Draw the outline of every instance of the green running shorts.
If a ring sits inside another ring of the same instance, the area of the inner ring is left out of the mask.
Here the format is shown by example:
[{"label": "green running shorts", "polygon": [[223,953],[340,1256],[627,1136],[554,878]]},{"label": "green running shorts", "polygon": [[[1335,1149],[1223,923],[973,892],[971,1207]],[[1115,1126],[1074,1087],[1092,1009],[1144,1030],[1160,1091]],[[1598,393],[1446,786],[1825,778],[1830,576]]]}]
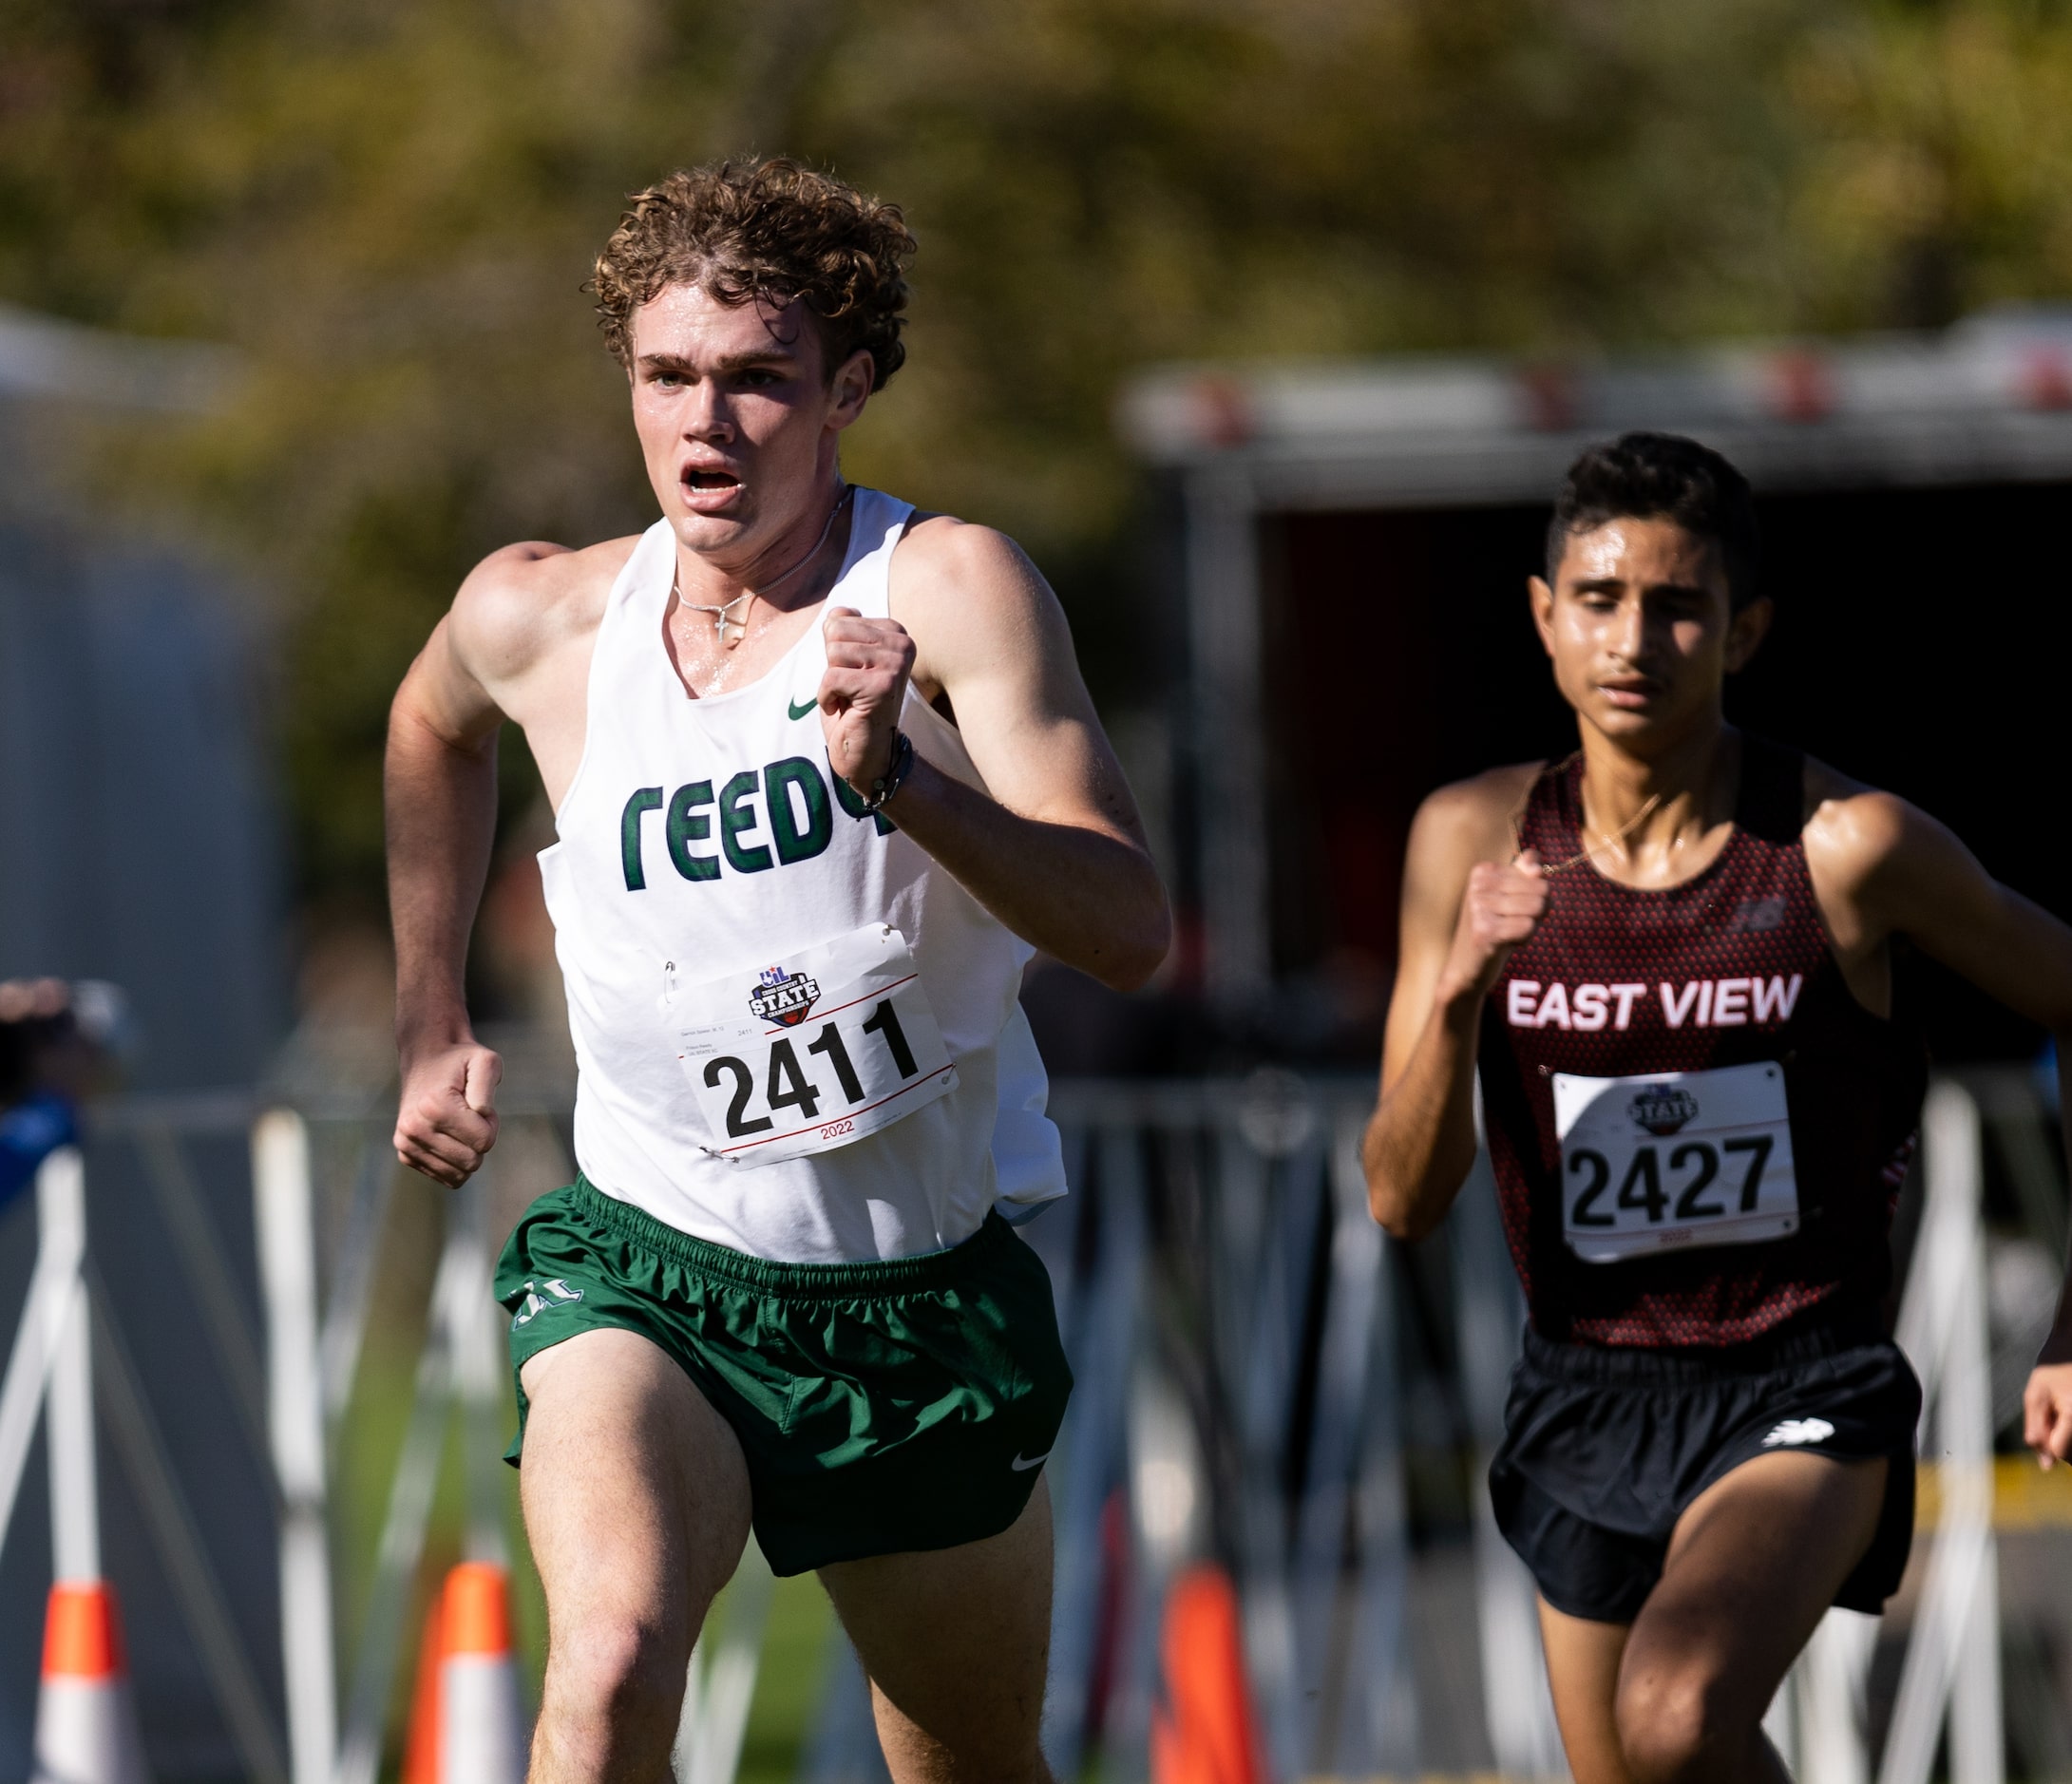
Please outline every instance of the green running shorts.
[{"label": "green running shorts", "polygon": [[[956,1546],[1003,1532],[1022,1512],[1059,1429],[1073,1380],[1058,1336],[1050,1281],[1042,1262],[996,1213],[956,1248],[905,1260],[841,1264],[790,1264],[764,1261],[687,1236],[580,1179],[535,1201],[507,1241],[497,1266],[496,1295],[512,1315],[509,1343],[514,1376],[531,1357],[587,1329],[617,1326],[643,1336],[672,1357],[735,1433],[748,1461],[756,1538],[774,1573],[789,1576],[840,1561]],[[505,1459],[519,1462],[528,1402],[518,1389],[519,1433]]]}]

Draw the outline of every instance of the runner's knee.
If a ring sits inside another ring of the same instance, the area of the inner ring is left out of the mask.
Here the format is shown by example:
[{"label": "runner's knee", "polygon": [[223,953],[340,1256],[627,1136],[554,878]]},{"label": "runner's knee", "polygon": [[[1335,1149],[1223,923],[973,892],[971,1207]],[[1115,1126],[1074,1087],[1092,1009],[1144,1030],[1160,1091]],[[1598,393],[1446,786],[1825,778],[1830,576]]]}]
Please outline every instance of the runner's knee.
[{"label": "runner's knee", "polygon": [[613,1615],[586,1621],[555,1641],[550,1656],[548,1699],[577,1719],[595,1719],[624,1730],[657,1728],[674,1733],[687,1680],[688,1655],[682,1641],[638,1618]]},{"label": "runner's knee", "polygon": [[1002,1737],[996,1731],[978,1729],[960,1731],[949,1737],[924,1730],[879,1699],[877,1720],[882,1742],[889,1766],[900,1784],[962,1784],[962,1780],[984,1780],[986,1784],[1056,1784],[1035,1735]]},{"label": "runner's knee", "polygon": [[1687,1663],[1649,1667],[1622,1679],[1617,1694],[1616,1716],[1620,1744],[1635,1784],[1704,1784],[1713,1779],[1739,1781],[1734,1769],[1740,1748],[1751,1732],[1734,1725],[1718,1680],[1704,1668]]}]

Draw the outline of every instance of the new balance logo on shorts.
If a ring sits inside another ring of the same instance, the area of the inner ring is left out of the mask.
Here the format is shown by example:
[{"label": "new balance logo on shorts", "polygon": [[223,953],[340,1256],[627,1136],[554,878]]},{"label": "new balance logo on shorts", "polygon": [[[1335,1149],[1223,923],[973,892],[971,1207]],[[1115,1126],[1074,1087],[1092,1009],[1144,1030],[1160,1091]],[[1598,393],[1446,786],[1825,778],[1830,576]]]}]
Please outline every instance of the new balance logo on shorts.
[{"label": "new balance logo on shorts", "polygon": [[538,1281],[528,1280],[525,1283],[525,1305],[512,1319],[513,1330],[527,1324],[537,1314],[558,1306],[582,1300],[582,1290],[571,1288],[561,1278]]},{"label": "new balance logo on shorts", "polygon": [[1827,1420],[1817,1417],[1788,1419],[1777,1423],[1763,1439],[1763,1447],[1796,1446],[1820,1443],[1834,1434],[1834,1427]]}]

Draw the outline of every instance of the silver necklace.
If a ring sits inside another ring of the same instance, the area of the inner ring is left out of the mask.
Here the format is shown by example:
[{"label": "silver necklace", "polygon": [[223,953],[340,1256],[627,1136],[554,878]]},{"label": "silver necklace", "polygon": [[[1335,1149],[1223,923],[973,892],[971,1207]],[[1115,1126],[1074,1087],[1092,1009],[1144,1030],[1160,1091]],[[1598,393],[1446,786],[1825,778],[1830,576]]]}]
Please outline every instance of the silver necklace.
[{"label": "silver necklace", "polygon": [[715,641],[723,644],[727,626],[732,625],[747,634],[746,622],[732,619],[730,610],[758,594],[769,595],[804,570],[817,556],[827,541],[836,519],[853,487],[845,484],[831,506],[821,534],[808,553],[790,569],[760,590],[746,590],[726,602],[717,604],[696,604],[682,600],[680,593],[680,566],[672,588],[685,611],[713,615]]}]

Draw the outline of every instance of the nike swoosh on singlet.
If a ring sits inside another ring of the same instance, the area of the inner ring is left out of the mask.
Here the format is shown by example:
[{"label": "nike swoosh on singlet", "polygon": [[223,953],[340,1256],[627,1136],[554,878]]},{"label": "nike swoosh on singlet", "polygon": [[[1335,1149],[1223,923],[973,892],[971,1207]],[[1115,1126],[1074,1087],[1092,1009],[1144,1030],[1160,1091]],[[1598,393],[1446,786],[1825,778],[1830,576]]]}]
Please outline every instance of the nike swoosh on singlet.
[{"label": "nike swoosh on singlet", "polygon": [[789,718],[795,721],[802,718],[817,709],[817,697],[803,704],[788,702]]},{"label": "nike swoosh on singlet", "polygon": [[1036,1467],[1046,1460],[1051,1452],[1046,1452],[1035,1458],[1025,1458],[1018,1452],[1011,1462],[1011,1468],[1017,1471],[1023,1471]]}]

